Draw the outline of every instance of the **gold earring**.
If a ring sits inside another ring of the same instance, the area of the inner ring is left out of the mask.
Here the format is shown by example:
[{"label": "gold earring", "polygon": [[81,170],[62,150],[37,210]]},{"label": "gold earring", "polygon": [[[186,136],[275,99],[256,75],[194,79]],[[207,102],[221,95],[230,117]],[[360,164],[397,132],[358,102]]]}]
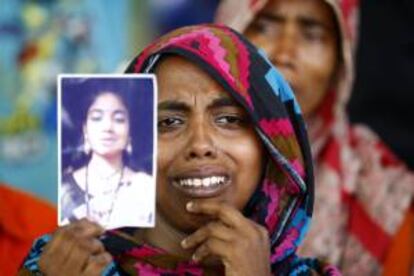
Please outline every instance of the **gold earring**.
[{"label": "gold earring", "polygon": [[132,153],[132,145],[130,139],[127,145],[126,150],[126,151],[128,155],[131,155]]}]

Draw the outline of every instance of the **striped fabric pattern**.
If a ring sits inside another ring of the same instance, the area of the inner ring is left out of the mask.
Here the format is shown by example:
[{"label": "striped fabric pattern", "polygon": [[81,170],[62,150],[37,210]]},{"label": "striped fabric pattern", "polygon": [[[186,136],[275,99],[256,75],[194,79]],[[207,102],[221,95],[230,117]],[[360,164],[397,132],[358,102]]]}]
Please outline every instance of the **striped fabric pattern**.
[{"label": "striped fabric pattern", "polygon": [[242,36],[228,27],[207,24],[181,28],[162,37],[143,51],[128,67],[127,72],[132,73],[147,72],[153,70],[154,65],[153,60],[161,58],[166,54],[176,54],[188,59],[200,66],[224,87],[247,111],[255,125],[258,133],[272,158],[266,169],[266,175],[261,186],[261,190],[255,194],[246,212],[254,220],[268,228],[272,243],[272,261],[276,269],[282,263],[288,263],[307,230],[312,213],[313,195],[313,177],[309,146],[302,116],[298,105],[289,86],[278,71],[271,64],[265,56],[261,53]]}]

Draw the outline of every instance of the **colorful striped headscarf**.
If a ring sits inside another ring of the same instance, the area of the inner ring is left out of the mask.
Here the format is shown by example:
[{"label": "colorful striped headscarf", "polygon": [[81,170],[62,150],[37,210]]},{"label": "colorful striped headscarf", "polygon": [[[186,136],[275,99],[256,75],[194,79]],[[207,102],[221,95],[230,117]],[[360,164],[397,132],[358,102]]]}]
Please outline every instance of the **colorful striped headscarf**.
[{"label": "colorful striped headscarf", "polygon": [[[133,60],[127,69],[127,73],[143,73],[153,72],[159,61],[169,55],[178,55],[194,63],[204,70],[223,87],[248,113],[267,152],[268,160],[262,182],[243,211],[246,216],[267,228],[271,242],[271,257],[272,271],[279,275],[308,273],[311,269],[328,274],[334,274],[336,270],[330,267],[324,267],[315,259],[299,259],[295,253],[306,232],[311,218],[313,205],[313,177],[310,150],[304,123],[300,109],[289,86],[279,73],[261,53],[241,35],[227,27],[215,25],[199,25],[178,29],[158,39]],[[108,275],[120,270],[139,275],[203,275],[202,268],[193,262],[179,259],[168,254],[163,250],[147,244],[139,244],[131,238],[133,229],[123,229],[109,232],[104,242],[116,261],[108,271]],[[41,251],[43,241],[38,241],[37,251]]]},{"label": "colorful striped headscarf", "polygon": [[207,72],[229,92],[249,114],[258,134],[266,148],[272,160],[268,165],[261,189],[250,203],[247,211],[254,220],[267,227],[271,235],[273,254],[272,259],[276,262],[283,259],[294,251],[306,230],[312,212],[313,196],[313,179],[308,140],[300,110],[291,90],[287,83],[264,56],[252,45],[239,34],[226,27],[210,25],[181,28],[164,36],[148,47],[131,63],[126,72],[132,73],[151,72],[162,57],[168,54],[173,54],[181,56],[195,63]]}]

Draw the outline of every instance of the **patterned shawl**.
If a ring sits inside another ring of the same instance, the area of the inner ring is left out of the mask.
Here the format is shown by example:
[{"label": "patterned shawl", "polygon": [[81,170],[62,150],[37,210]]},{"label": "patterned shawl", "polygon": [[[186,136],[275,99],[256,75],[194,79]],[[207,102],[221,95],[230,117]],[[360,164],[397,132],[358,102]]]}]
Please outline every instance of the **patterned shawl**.
[{"label": "patterned shawl", "polygon": [[[268,160],[263,179],[243,212],[246,216],[267,228],[271,242],[271,257],[272,271],[279,275],[293,274],[297,275],[309,273],[311,269],[322,274],[334,275],[338,272],[335,268],[324,265],[315,259],[302,259],[296,256],[295,252],[307,231],[313,209],[313,177],[311,157],[307,136],[300,110],[290,88],[278,72],[262,54],[239,34],[224,26],[210,25],[199,25],[176,30],[158,39],[133,60],[126,73],[153,72],[158,61],[167,55],[179,55],[197,64],[224,87],[248,113],[262,142],[267,150]],[[133,235],[134,229],[121,229],[107,233],[104,243],[108,251],[114,256],[115,262],[107,271],[108,276],[123,271],[133,275],[203,275],[202,267],[190,261],[181,259],[166,252],[162,249],[140,242]],[[37,259],[48,237],[37,241],[25,264],[26,269],[36,271]]]},{"label": "patterned shawl", "polygon": [[[378,275],[382,271],[384,263],[390,253],[392,241],[401,225],[405,214],[407,213],[414,194],[414,177],[370,129],[365,126],[350,124],[346,112],[346,107],[350,94],[353,76],[352,47],[355,43],[358,8],[358,0],[322,0],[332,8],[340,29],[341,54],[340,75],[336,84],[327,94],[320,107],[307,121],[315,170],[315,181],[316,189],[314,214],[309,234],[300,249],[299,253],[323,258],[340,267],[344,274],[355,275]],[[216,21],[229,25],[242,33],[256,15],[266,4],[267,0],[224,0],[217,10]],[[246,10],[244,14],[233,11]]]}]

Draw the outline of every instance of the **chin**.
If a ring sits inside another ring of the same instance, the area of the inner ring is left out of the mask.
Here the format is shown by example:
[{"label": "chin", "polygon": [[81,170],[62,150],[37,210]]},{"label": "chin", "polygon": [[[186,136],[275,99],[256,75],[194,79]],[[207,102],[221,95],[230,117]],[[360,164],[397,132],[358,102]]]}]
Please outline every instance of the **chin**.
[{"label": "chin", "polygon": [[99,155],[105,158],[111,158],[118,157],[122,156],[122,150],[121,152],[117,150],[102,150],[100,151],[96,151],[98,155]]},{"label": "chin", "polygon": [[191,219],[189,219],[185,224],[184,222],[182,227],[179,227],[183,230],[182,231],[188,234],[192,233],[198,229],[204,226],[210,222],[214,220],[214,219],[205,215],[191,215]]}]

